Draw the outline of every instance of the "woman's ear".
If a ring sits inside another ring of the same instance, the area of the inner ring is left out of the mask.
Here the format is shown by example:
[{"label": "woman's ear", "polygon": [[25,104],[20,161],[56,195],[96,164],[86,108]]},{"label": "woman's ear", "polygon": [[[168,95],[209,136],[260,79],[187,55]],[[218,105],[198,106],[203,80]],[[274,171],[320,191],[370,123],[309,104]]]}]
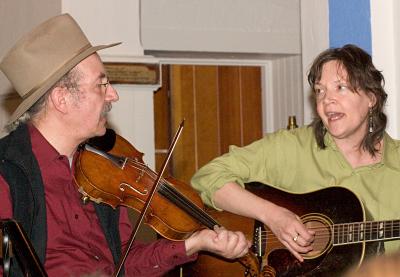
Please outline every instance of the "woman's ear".
[{"label": "woman's ear", "polygon": [[371,108],[373,108],[375,106],[376,102],[376,98],[375,94],[374,94],[370,92],[367,95],[370,100],[369,103],[368,107]]}]

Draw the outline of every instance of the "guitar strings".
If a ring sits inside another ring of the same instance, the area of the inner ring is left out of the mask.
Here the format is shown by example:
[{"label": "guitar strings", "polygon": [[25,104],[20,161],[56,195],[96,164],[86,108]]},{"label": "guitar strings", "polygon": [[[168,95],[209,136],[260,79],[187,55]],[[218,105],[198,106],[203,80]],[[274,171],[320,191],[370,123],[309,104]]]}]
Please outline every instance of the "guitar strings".
[{"label": "guitar strings", "polygon": [[[384,240],[387,238],[384,236],[379,236],[383,231],[377,229],[369,230],[364,229],[364,230],[360,232],[356,229],[352,231],[337,231],[333,233],[326,227],[310,227],[309,229],[314,231],[318,234],[315,236],[319,239],[335,239],[339,241],[335,244],[339,244],[363,242],[373,241]],[[269,242],[275,242],[279,240],[272,231],[268,230],[261,232],[261,239],[265,239]],[[400,229],[397,223],[395,228],[391,228],[391,233],[389,237],[390,238],[400,237]],[[397,231],[399,234],[397,237],[392,234]],[[360,223],[350,223],[353,224],[365,224],[365,221]],[[342,227],[347,224],[336,224],[335,226],[341,225]]]},{"label": "guitar strings", "polygon": [[[378,235],[384,231],[375,227],[372,227],[375,229],[369,229],[360,230],[362,229],[344,230],[340,230],[334,231],[328,230],[331,228],[326,226],[322,226],[320,227],[309,227],[308,229],[318,232],[321,230],[326,230],[328,234],[336,233],[336,235],[362,234],[365,236],[370,235],[372,234],[377,236]],[[391,232],[390,236],[388,237],[393,238],[400,237],[400,224],[396,223],[394,227],[390,228]],[[265,230],[267,231],[261,231],[263,236],[264,235],[273,235],[273,232],[269,230]],[[350,225],[365,224],[365,222],[361,222],[359,223],[349,223]],[[398,236],[393,235],[394,232],[398,232]],[[334,226],[339,228],[339,224],[334,224]]]}]

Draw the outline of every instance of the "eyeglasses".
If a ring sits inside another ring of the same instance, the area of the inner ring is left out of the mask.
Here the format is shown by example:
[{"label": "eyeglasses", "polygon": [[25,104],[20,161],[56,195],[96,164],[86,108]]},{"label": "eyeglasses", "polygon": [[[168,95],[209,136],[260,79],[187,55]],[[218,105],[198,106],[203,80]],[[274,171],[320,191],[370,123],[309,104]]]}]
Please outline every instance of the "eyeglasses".
[{"label": "eyeglasses", "polygon": [[102,77],[99,83],[89,84],[91,83],[82,83],[77,85],[78,87],[85,86],[89,86],[93,88],[94,87],[99,88],[101,92],[105,94],[107,92],[107,88],[111,85],[108,77]]},{"label": "eyeglasses", "polygon": [[105,81],[102,81],[102,83],[97,84],[102,90],[103,93],[106,93],[107,89],[110,84],[109,79],[107,76]]}]

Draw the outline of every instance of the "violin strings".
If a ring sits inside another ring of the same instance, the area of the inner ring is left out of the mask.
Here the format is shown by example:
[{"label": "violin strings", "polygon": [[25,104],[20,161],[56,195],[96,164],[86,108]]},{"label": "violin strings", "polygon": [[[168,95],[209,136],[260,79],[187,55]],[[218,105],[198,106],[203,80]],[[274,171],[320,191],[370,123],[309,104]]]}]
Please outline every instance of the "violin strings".
[{"label": "violin strings", "polygon": [[214,220],[206,213],[196,205],[193,202],[186,200],[185,196],[183,195],[178,191],[167,183],[163,183],[163,186],[159,186],[162,192],[161,194],[164,195],[164,191],[168,195],[167,198],[173,201],[177,204],[177,202],[181,204],[178,204],[179,207],[185,206],[184,210],[187,211],[193,216],[209,228],[212,229],[214,225],[220,225]]},{"label": "violin strings", "polygon": [[139,162],[131,158],[128,157],[126,158],[129,163],[135,165],[136,167],[136,165],[140,167],[142,169],[148,169],[148,167],[145,163]]},{"label": "violin strings", "polygon": [[[160,180],[159,192],[162,195],[195,218],[207,227],[212,229],[214,225],[219,225],[215,220],[200,208],[188,199],[176,189],[172,186],[162,177]],[[158,175],[150,169],[144,164],[133,160],[128,158],[129,165],[133,167],[143,171],[146,175],[150,177],[152,181],[155,181]]]}]

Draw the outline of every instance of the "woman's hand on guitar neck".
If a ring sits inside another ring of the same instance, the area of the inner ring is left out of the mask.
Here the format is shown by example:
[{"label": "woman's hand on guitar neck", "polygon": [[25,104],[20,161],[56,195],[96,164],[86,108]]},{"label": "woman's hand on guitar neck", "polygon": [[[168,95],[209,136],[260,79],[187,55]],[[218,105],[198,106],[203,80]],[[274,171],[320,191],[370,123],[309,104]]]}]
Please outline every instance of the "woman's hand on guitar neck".
[{"label": "woman's hand on guitar neck", "polygon": [[196,232],[185,241],[186,252],[188,256],[201,251],[206,251],[211,252],[229,259],[233,259],[241,257],[248,253],[248,250],[251,245],[251,243],[247,240],[242,232],[237,232],[229,231],[222,227],[215,226],[214,230],[206,229],[201,230]]},{"label": "woman's hand on guitar neck", "polygon": [[295,257],[300,261],[304,260],[301,254],[310,252],[313,249],[311,245],[314,240],[315,232],[306,228],[299,217],[292,212],[280,206],[273,204],[269,209],[269,213],[265,220],[267,224],[271,230],[276,236]]}]

